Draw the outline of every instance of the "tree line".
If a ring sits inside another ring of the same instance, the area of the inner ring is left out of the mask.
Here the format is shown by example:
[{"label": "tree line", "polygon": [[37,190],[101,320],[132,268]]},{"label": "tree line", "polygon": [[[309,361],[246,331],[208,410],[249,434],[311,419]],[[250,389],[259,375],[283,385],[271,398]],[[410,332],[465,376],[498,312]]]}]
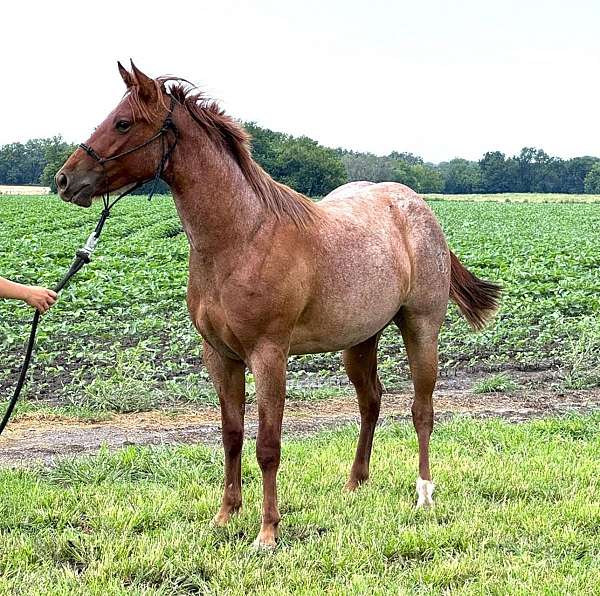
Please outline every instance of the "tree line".
[{"label": "tree line", "polygon": [[[309,196],[322,196],[346,182],[360,180],[401,182],[421,193],[441,193],[454,194],[515,192],[556,193],[600,193],[600,158],[585,156],[565,160],[548,154],[543,149],[524,147],[518,155],[508,156],[498,151],[486,152],[478,162],[459,158],[437,164],[427,163],[420,157],[410,153],[395,151],[383,156],[337,148],[328,148],[305,136],[298,137],[264,128],[250,121],[244,125],[252,136],[253,155],[257,162],[276,179]],[[55,191],[54,176],[76,147],[58,136],[49,138],[33,139],[23,143],[12,143],[0,147],[0,185],[48,185]],[[167,191],[167,186],[163,184],[159,191]]]},{"label": "tree line", "polygon": [[75,145],[67,143],[59,136],[48,138],[32,139],[24,143],[13,143],[0,146],[0,185],[36,185],[53,186],[53,179],[55,174],[74,149]]},{"label": "tree line", "polygon": [[600,159],[592,156],[577,157],[566,160],[548,155],[543,149],[524,147],[518,155],[510,157],[499,151],[486,152],[478,162],[459,158],[437,164],[424,163],[422,159],[411,154],[393,152],[384,157],[366,153],[359,153],[338,149],[337,151],[345,165],[348,180],[370,180],[377,182],[389,180],[401,182],[422,193],[468,194],[481,193],[584,193],[593,194],[600,193]]}]

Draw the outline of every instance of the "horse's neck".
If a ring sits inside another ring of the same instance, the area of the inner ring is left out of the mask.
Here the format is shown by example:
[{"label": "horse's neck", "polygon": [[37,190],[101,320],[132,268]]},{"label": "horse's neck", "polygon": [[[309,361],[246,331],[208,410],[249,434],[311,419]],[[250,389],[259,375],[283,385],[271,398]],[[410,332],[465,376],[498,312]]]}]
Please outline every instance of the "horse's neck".
[{"label": "horse's neck", "polygon": [[233,244],[243,248],[244,244],[249,241],[265,217],[264,207],[256,196],[239,168],[230,155],[216,146],[200,130],[180,138],[173,161],[173,165],[169,169],[167,180],[171,187],[178,212],[192,249],[207,254],[215,254]]}]

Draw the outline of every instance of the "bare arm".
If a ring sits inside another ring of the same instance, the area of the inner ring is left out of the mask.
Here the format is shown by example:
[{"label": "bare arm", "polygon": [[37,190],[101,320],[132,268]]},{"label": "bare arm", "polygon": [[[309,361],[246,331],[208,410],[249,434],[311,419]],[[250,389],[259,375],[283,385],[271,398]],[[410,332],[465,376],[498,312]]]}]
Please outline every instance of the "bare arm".
[{"label": "bare arm", "polygon": [[1,277],[0,278],[0,298],[5,298],[22,300],[28,303],[29,305],[43,313],[45,312],[56,302],[57,294],[51,290],[45,288],[33,286],[29,286],[13,282]]}]

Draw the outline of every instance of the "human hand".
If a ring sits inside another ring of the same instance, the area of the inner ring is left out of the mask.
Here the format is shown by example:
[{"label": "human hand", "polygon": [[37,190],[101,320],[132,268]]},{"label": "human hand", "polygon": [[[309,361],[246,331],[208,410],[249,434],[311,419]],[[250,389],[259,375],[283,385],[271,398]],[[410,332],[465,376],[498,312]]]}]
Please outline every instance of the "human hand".
[{"label": "human hand", "polygon": [[25,293],[24,300],[31,306],[43,314],[53,305],[54,305],[57,299],[57,294],[53,291],[45,288],[33,286],[28,286]]}]

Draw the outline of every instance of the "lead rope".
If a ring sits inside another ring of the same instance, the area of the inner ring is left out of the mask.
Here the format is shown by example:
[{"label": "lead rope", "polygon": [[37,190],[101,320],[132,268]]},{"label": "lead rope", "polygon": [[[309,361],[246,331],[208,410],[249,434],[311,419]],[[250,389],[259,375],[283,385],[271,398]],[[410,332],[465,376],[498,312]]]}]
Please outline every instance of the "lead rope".
[{"label": "lead rope", "polygon": [[[98,241],[103,226],[110,212],[104,208],[94,231],[89,237],[85,245],[77,251],[74,260],[66,273],[61,280],[53,289],[58,295],[74,275],[86,264],[90,262],[92,254]],[[40,312],[36,310],[31,325],[31,329],[25,355],[24,361],[21,367],[17,385],[0,424],[0,435],[8,423],[23,388],[31,360],[37,332],[40,320]]]},{"label": "lead rope", "polygon": [[[154,194],[165,167],[177,144],[178,138],[178,132],[172,120],[172,114],[174,106],[174,98],[171,98],[171,106],[167,116],[160,130],[151,139],[132,149],[108,158],[102,158],[90,147],[84,144],[79,145],[87,154],[98,162],[102,167],[105,180],[105,191],[103,195],[103,209],[94,230],[90,235],[82,248],[77,250],[71,266],[61,280],[53,289],[57,294],[64,289],[72,277],[78,273],[90,261],[105,223],[108,218],[113,207],[123,198],[147,182],[154,181],[148,197],[149,201]],[[160,137],[162,156],[157,167],[155,174],[151,179],[139,182],[121,194],[111,202],[109,190],[110,186],[105,163],[134,152],[148,145]],[[0,424],[0,435],[1,435],[9,421],[23,388],[31,361],[38,327],[40,320],[40,312],[36,310],[32,322],[24,360],[20,370],[19,376],[15,390]],[[174,136],[174,142],[165,150],[166,144],[165,137],[170,130]]]}]

